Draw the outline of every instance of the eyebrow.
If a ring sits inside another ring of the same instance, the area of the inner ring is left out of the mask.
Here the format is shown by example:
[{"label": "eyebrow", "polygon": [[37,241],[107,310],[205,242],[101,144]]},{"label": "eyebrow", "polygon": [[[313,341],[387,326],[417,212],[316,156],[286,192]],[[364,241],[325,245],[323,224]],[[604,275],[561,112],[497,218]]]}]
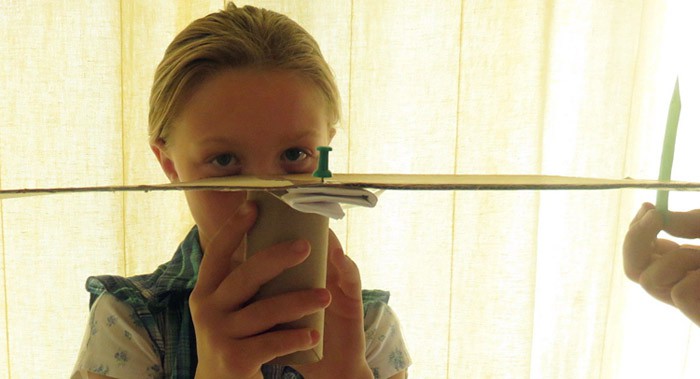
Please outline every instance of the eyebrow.
[{"label": "eyebrow", "polygon": [[[207,136],[200,139],[196,139],[195,142],[204,145],[226,145],[237,144],[238,140],[227,136],[215,135],[211,136]],[[290,134],[283,136],[290,141],[296,141],[308,138],[313,138],[319,136],[320,132],[315,128],[311,129],[311,128],[299,132],[294,134]]]},{"label": "eyebrow", "polygon": [[320,132],[317,129],[319,128],[312,128],[314,129],[302,130],[301,132],[297,133],[289,139],[298,140],[311,137],[315,137],[319,136]]},{"label": "eyebrow", "polygon": [[199,139],[195,139],[195,142],[205,145],[222,145],[235,144],[237,140],[224,136],[209,136]]}]

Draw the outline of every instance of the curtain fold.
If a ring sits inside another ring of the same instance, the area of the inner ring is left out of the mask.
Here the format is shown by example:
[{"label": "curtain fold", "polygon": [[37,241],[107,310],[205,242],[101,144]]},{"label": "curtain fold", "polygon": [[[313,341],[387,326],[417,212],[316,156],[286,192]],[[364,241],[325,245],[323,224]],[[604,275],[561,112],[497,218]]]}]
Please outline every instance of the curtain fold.
[{"label": "curtain fold", "polygon": [[[680,77],[683,106],[673,178],[698,181],[696,158],[700,101],[700,56],[691,48],[700,30],[700,10],[692,1],[485,1],[253,0],[236,3],[257,5],[287,14],[313,33],[336,74],[344,110],[330,161],[333,171],[361,173],[526,174],[656,178],[668,102],[676,76]],[[566,191],[384,192],[376,209],[351,209],[344,220],[331,223],[349,255],[360,265],[364,287],[389,290],[414,362],[409,375],[418,378],[621,378],[696,377],[700,374],[698,330],[676,310],[655,301],[623,276],[621,260],[622,237],[640,202],[654,200],[654,191],[611,190],[607,191]],[[161,183],[166,181],[147,143],[148,96],[154,70],[171,38],[191,21],[224,6],[224,0],[134,1],[100,0],[34,4],[21,1],[0,1],[0,116],[0,186],[4,188]],[[68,376],[87,322],[88,296],[83,287],[86,276],[107,273],[127,275],[149,272],[169,258],[192,223],[182,193],[91,193],[2,200],[0,210],[0,378]],[[671,193],[672,209],[700,208],[697,193]]]}]

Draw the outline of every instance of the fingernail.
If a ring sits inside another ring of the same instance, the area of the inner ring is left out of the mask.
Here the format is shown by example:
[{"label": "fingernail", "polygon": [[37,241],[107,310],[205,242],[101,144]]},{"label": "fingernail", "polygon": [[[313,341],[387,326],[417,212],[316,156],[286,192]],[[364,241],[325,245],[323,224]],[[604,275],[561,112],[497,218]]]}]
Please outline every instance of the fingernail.
[{"label": "fingernail", "polygon": [[317,291],[316,295],[319,302],[325,306],[329,305],[331,301],[331,296],[329,291],[324,289],[322,289]]},{"label": "fingernail", "polygon": [[240,205],[237,211],[237,215],[241,216],[245,216],[251,213],[252,209],[252,207],[250,203],[246,201],[244,203]]},{"label": "fingernail", "polygon": [[296,240],[291,247],[292,251],[298,253],[306,252],[309,248],[308,243],[304,240]]},{"label": "fingernail", "polygon": [[310,339],[310,343],[312,346],[317,344],[320,340],[320,334],[318,331],[314,329],[315,330],[311,330],[309,334]]}]

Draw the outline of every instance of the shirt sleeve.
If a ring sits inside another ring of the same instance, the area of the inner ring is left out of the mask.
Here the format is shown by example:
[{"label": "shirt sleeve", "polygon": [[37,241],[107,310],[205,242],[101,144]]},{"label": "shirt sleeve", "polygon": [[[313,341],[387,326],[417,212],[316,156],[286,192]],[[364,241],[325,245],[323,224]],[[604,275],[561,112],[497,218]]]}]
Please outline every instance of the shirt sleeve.
[{"label": "shirt sleeve", "polygon": [[365,318],[366,359],[373,372],[375,379],[383,379],[388,378],[408,368],[411,364],[411,360],[404,342],[398,319],[395,314],[389,306],[383,302],[377,302],[369,303]]},{"label": "shirt sleeve", "polygon": [[163,378],[163,372],[159,356],[155,347],[146,330],[141,324],[132,307],[120,301],[109,293],[103,293],[95,301],[90,311],[89,320],[71,379],[86,378],[88,372],[94,373],[115,378]]}]

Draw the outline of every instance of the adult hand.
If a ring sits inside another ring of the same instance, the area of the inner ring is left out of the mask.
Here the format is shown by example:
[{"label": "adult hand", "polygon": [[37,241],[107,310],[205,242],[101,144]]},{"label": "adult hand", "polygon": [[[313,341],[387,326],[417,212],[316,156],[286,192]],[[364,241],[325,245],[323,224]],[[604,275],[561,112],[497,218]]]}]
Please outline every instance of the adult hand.
[{"label": "adult hand", "polygon": [[631,223],[624,242],[623,251],[625,273],[632,280],[639,283],[646,291],[656,298],[676,307],[695,323],[700,325],[700,246],[681,245],[669,240],[656,238],[661,229],[674,236],[684,238],[700,238],[700,210],[685,212],[668,212],[665,224],[663,214],[651,204],[645,202]]},{"label": "adult hand", "polygon": [[344,254],[341,244],[333,232],[329,232],[327,288],[332,296],[332,301],[325,312],[324,343],[324,355],[321,361],[311,364],[297,366],[293,367],[307,379],[322,378],[349,378],[356,379],[374,377],[367,363],[365,353],[364,314],[362,300],[362,288],[359,270],[353,261]]},{"label": "adult hand", "polygon": [[285,270],[302,262],[308,257],[310,250],[309,242],[303,241],[282,243],[257,253],[243,263],[236,262],[232,257],[256,219],[256,208],[250,203],[244,203],[209,242],[202,242],[204,254],[200,267],[198,281],[190,297],[190,305],[197,342],[198,364],[196,378],[262,378],[260,369],[263,364],[279,356],[312,348],[319,342],[320,334],[308,328],[268,332],[274,325],[292,321],[321,310],[330,304],[330,293],[325,289],[315,289],[289,293],[250,303],[248,302],[262,285]]}]

